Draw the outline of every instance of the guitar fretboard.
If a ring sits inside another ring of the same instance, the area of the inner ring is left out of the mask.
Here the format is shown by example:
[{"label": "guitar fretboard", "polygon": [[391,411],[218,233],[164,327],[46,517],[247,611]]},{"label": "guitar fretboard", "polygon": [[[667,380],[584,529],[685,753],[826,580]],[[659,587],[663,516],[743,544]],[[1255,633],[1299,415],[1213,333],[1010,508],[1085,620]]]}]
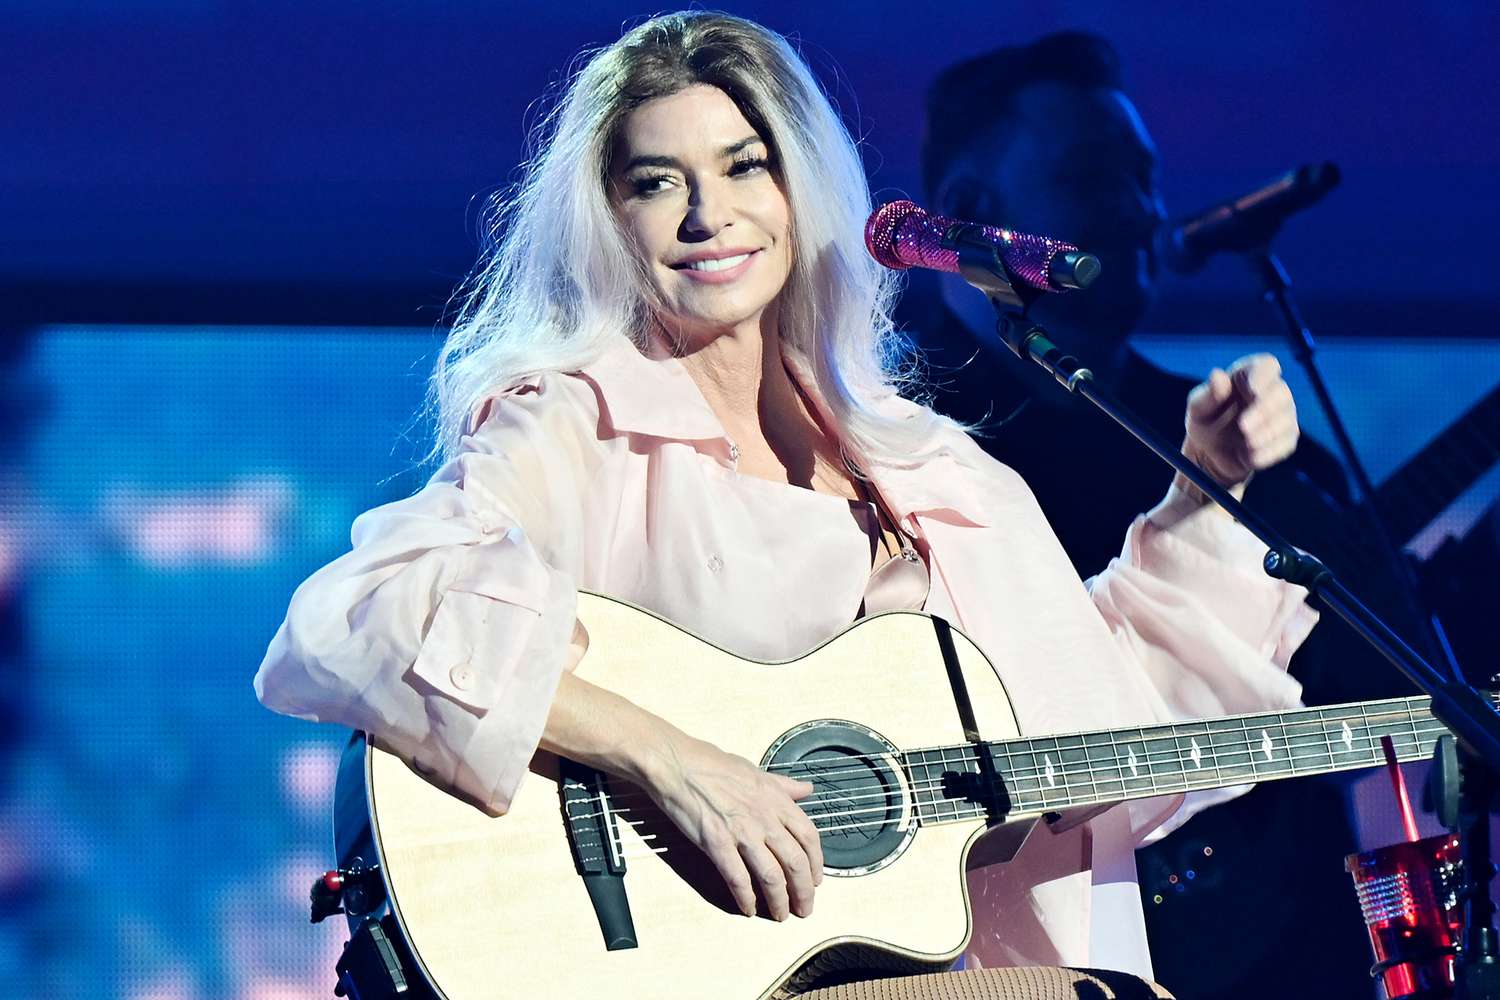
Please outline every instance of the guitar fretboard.
[{"label": "guitar fretboard", "polygon": [[[1390,736],[1400,761],[1428,757],[1446,728],[1431,715],[1429,698],[1416,697],[1135,728],[913,750],[902,755],[920,823],[939,823],[985,816],[994,808],[1002,813],[1028,814],[1256,782],[1370,767],[1384,762],[1381,737]],[[987,779],[992,772],[999,780],[998,790]]]}]

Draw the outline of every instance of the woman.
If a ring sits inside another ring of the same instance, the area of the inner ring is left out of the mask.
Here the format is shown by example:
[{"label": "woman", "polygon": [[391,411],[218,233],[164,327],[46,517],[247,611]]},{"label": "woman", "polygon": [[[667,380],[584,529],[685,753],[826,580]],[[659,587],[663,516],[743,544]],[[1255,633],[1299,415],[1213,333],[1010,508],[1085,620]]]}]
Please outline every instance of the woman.
[{"label": "woman", "polygon": [[[811,912],[822,870],[818,836],[796,802],[812,785],[772,775],[572,674],[588,645],[573,616],[577,589],[601,591],[642,605],[745,657],[794,657],[874,610],[918,607],[953,621],[986,650],[1007,681],[1023,732],[1042,733],[1294,705],[1298,689],[1282,669],[1312,621],[1300,592],[1260,576],[1254,540],[1180,486],[1129,530],[1123,555],[1085,591],[1022,482],[946,420],[903,398],[888,310],[895,280],[865,255],[860,236],[870,199],[855,147],[804,65],[781,37],[741,19],[697,12],[652,19],[594,57],[574,79],[435,370],[432,397],[447,463],[417,496],[364,513],[353,525],[353,549],[301,585],[256,677],[257,695],[275,710],[374,732],[419,771],[494,814],[503,813],[538,746],[637,782],[721,871],[743,911],[782,919]],[[1129,851],[1173,806],[1111,810],[1064,834],[1032,839],[1014,864],[973,876],[977,931],[971,965],[1088,964],[1150,974]],[[1230,487],[1289,453],[1298,435],[1293,405],[1274,360],[1262,355],[1213,374],[1189,399],[1185,450]]]}]

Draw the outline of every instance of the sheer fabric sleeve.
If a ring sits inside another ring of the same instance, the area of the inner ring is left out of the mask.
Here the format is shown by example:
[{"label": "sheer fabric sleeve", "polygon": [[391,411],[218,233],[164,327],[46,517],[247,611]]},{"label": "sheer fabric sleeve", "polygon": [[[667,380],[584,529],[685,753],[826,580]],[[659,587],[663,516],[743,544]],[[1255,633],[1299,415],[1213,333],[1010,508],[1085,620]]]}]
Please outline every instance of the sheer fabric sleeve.
[{"label": "sheer fabric sleeve", "polygon": [[585,493],[597,454],[597,404],[577,380],[558,376],[493,397],[477,414],[459,452],[414,496],[364,512],[352,524],[352,551],[320,569],[297,588],[253,682],[256,695],[268,708],[303,719],[336,723],[365,731],[430,781],[496,816],[506,810],[535,751],[564,665],[574,622]]},{"label": "sheer fabric sleeve", "polygon": [[[1164,529],[1142,515],[1130,526],[1121,555],[1089,583],[1090,595],[1121,646],[1142,669],[1145,696],[1162,722],[1300,708],[1301,685],[1285,672],[1291,657],[1317,620],[1304,589],[1268,577],[1260,567],[1265,548],[1240,525],[1205,508]],[[1177,809],[1179,800],[1150,800],[1132,805],[1136,833],[1163,835],[1201,809],[1249,789],[1246,785],[1188,796],[1185,809]]]}]

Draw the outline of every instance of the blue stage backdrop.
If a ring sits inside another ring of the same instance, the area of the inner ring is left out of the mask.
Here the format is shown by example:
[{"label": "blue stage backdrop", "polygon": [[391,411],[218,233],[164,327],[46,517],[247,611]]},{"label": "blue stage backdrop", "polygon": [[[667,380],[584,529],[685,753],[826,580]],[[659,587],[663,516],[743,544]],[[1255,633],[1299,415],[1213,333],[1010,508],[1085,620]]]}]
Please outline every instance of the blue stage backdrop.
[{"label": "blue stage backdrop", "polygon": [[[61,2],[13,0],[1,4],[0,63],[8,71],[0,106],[0,281],[321,284],[388,283],[434,287],[466,270],[473,256],[477,205],[472,201],[513,181],[537,99],[560,80],[581,48],[604,45],[663,5],[620,2],[289,3]],[[1408,323],[1442,305],[1447,320],[1479,310],[1496,329],[1500,209],[1492,184],[1500,159],[1493,54],[1500,49],[1500,8],[1487,0],[1442,0],[1420,4],[1244,0],[1196,5],[1167,0],[1024,3],[983,0],[792,3],[787,0],[727,0],[706,4],[761,21],[795,39],[862,140],[875,188],[920,197],[919,159],[925,86],[942,67],[983,50],[1063,28],[1094,29],[1119,47],[1131,91],[1161,150],[1163,193],[1175,215],[1242,193],[1299,163],[1329,159],[1343,167],[1344,183],[1326,202],[1289,225],[1280,246],[1321,331],[1361,308],[1361,324],[1342,332],[1367,334],[1374,309],[1402,306]],[[1202,328],[1202,300],[1248,291],[1251,280],[1234,261],[1218,260],[1193,282],[1169,284],[1163,318],[1188,331]],[[1229,311],[1220,318],[1248,331],[1259,318]],[[418,292],[415,305],[441,305]]]},{"label": "blue stage backdrop", "polygon": [[[432,330],[449,290],[473,262],[480,204],[514,179],[537,104],[582,48],[608,43],[652,9],[621,3],[88,2],[0,0],[0,500],[0,995],[31,1000],[321,1000],[331,995],[343,923],[308,926],[307,888],[331,862],[329,803],[343,732],[273,715],[254,702],[250,680],[298,582],[346,549],[354,516],[419,488],[429,429],[414,421],[440,334]],[[1488,0],[1353,6],[1336,0],[1189,5],[1165,0],[913,4],[727,0],[717,5],[792,35],[857,133],[878,196],[918,195],[923,92],[933,74],[957,59],[1064,27],[1096,30],[1119,46],[1131,92],[1161,149],[1163,189],[1173,216],[1240,193],[1301,162],[1336,160],[1346,179],[1323,204],[1291,221],[1278,243],[1322,344],[1328,379],[1377,482],[1495,384],[1500,367],[1499,130],[1492,126],[1500,9]],[[1272,327],[1240,262],[1218,258],[1192,281],[1167,277],[1143,347],[1167,366],[1194,374],[1277,341],[1246,336]],[[1500,490],[1497,469],[1425,533],[1420,549],[1472,527]],[[1377,785],[1359,799],[1367,844],[1390,843],[1388,794]],[[1299,372],[1289,371],[1309,434],[1331,441]],[[225,326],[118,325],[131,315],[165,323],[200,319]],[[293,326],[249,326],[273,314]]]},{"label": "blue stage backdrop", "polygon": [[[4,665],[5,696],[21,723],[6,735],[4,808],[0,815],[0,980],[7,995],[42,1000],[311,1000],[329,997],[343,924],[307,925],[307,892],[313,878],[331,864],[329,804],[342,731],[273,715],[254,702],[251,677],[298,581],[348,548],[348,525],[359,511],[418,489],[426,429],[412,424],[437,339],[430,330],[54,327],[40,330],[25,373],[40,401],[28,462],[6,468],[0,526],[0,593],[19,600],[21,649]],[[1500,368],[1500,347],[1346,339],[1326,348],[1330,379],[1377,479],[1490,387],[1485,376]],[[1147,340],[1157,358],[1194,373],[1260,345],[1230,340]],[[1321,420],[1305,402],[1306,425],[1320,435]],[[1494,497],[1494,475],[1474,494]]]}]

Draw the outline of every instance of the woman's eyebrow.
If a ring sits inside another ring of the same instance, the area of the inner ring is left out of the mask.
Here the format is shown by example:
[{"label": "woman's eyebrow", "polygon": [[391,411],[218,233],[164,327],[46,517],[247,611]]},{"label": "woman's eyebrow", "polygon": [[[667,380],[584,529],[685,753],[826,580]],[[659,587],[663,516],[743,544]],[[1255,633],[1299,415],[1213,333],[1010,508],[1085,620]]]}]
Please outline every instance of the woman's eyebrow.
[{"label": "woman's eyebrow", "polygon": [[[684,164],[677,158],[663,155],[643,154],[631,158],[621,169],[627,172],[638,167],[651,166],[685,170]],[[752,135],[724,147],[720,152],[720,158],[730,158],[751,145],[764,144],[764,140],[759,135]]]}]

